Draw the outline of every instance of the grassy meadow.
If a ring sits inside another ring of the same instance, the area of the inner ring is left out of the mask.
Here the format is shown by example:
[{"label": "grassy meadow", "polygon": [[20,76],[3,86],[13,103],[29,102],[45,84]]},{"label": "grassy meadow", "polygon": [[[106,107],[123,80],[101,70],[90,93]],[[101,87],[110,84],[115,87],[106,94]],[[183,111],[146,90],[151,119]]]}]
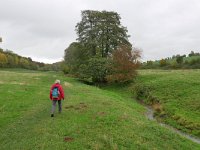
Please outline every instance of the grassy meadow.
[{"label": "grassy meadow", "polygon": [[[109,90],[83,84],[72,78],[66,77],[60,73],[50,72],[41,72],[21,70],[0,70],[0,148],[1,150],[54,149],[62,150],[69,149],[71,150],[76,149],[80,150],[89,149],[99,150],[102,149],[108,150],[129,149],[167,149],[196,150],[200,149],[200,145],[180,136],[166,128],[162,127],[155,121],[148,120],[145,116],[146,109],[125,93]],[[199,123],[199,112],[195,110],[198,105],[198,96],[199,71],[193,73],[189,72],[184,72],[177,75],[180,80],[176,81],[177,91],[173,90],[162,94],[162,91],[165,85],[163,81],[165,76],[170,89],[175,87],[169,84],[174,80],[166,76],[166,72],[155,73],[158,77],[154,79],[154,73],[150,73],[143,71],[140,80],[155,86],[161,86],[160,90],[155,90],[156,95],[165,97],[170,94],[177,95],[172,102],[167,103],[170,99],[165,104],[166,109],[171,107],[174,109],[168,109],[175,111],[177,115],[183,116],[192,122]],[[64,89],[66,97],[63,103],[63,112],[60,114],[56,113],[54,118],[50,117],[51,102],[49,99],[49,90],[51,85],[55,79],[60,79]],[[181,79],[185,79],[186,73],[189,77],[193,74],[192,78],[182,84]],[[180,100],[188,103],[180,103],[178,106],[176,97],[180,97]],[[192,96],[191,103],[184,99],[183,95],[188,99]],[[179,91],[178,88],[182,88],[184,92]]]},{"label": "grassy meadow", "polygon": [[139,74],[138,81],[136,81],[140,83],[151,88],[151,94],[159,100],[162,108],[160,115],[163,116],[159,119],[183,131],[194,135],[200,138],[200,70],[141,70]]}]

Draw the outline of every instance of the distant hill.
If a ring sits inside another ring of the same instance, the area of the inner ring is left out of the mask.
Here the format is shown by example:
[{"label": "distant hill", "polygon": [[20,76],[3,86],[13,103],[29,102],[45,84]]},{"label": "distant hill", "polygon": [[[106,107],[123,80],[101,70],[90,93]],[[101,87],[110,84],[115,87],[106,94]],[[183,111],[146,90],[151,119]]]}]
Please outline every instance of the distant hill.
[{"label": "distant hill", "polygon": [[4,50],[0,48],[0,68],[21,68],[33,70],[56,70],[60,69],[59,67],[61,62],[52,64],[46,64],[42,62],[33,61],[30,57],[24,57],[17,54],[10,50]]},{"label": "distant hill", "polygon": [[194,51],[190,51],[192,52],[186,56],[187,55],[175,55],[171,57],[161,59],[161,60],[152,61],[150,60],[143,63],[142,62],[141,68],[144,69],[200,69],[200,53],[195,53]]}]

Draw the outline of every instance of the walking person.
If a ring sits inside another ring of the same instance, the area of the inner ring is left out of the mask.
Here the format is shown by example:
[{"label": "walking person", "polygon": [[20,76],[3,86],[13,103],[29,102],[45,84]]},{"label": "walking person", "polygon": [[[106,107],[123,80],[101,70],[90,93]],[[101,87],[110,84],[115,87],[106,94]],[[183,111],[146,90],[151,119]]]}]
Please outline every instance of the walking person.
[{"label": "walking person", "polygon": [[60,114],[62,110],[62,105],[61,100],[64,100],[64,92],[62,87],[60,83],[60,80],[56,80],[54,84],[51,86],[50,93],[50,98],[52,101],[51,117],[54,117],[54,113],[56,108],[56,104],[58,101],[58,110]]}]

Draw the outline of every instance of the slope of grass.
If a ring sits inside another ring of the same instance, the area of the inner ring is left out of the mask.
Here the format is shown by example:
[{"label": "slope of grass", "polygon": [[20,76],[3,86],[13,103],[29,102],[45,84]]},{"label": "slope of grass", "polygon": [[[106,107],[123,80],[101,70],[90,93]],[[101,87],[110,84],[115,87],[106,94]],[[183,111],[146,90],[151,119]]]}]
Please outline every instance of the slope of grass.
[{"label": "slope of grass", "polygon": [[175,127],[184,131],[192,134],[196,136],[200,137],[200,81],[200,70],[176,70],[170,71],[156,70],[144,70],[140,71],[140,75],[138,82],[151,87],[152,91],[151,91],[153,96],[157,97],[161,103],[165,112],[168,117],[164,117],[162,120]]},{"label": "slope of grass", "polygon": [[[138,149],[199,149],[200,145],[199,145],[179,136],[165,128],[159,126],[156,122],[150,121],[144,116],[145,109],[130,98],[114,92],[100,89],[96,87],[89,86],[78,82],[74,79],[65,77],[60,74],[51,72],[47,73],[28,71],[5,71],[0,71],[0,150],[42,149],[80,149]],[[66,96],[65,101],[63,101],[63,110],[62,114],[56,113],[54,118],[50,117],[51,102],[49,99],[49,88],[55,79],[60,79],[64,88]]]}]

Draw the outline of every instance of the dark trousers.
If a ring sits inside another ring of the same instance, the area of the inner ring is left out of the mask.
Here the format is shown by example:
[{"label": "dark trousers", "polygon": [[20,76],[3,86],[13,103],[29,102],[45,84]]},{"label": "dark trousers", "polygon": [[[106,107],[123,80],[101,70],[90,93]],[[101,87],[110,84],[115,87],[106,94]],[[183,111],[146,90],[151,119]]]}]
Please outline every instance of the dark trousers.
[{"label": "dark trousers", "polygon": [[52,100],[52,108],[51,113],[54,114],[56,108],[56,104],[58,101],[58,108],[60,113],[62,110],[62,105],[61,100]]}]

